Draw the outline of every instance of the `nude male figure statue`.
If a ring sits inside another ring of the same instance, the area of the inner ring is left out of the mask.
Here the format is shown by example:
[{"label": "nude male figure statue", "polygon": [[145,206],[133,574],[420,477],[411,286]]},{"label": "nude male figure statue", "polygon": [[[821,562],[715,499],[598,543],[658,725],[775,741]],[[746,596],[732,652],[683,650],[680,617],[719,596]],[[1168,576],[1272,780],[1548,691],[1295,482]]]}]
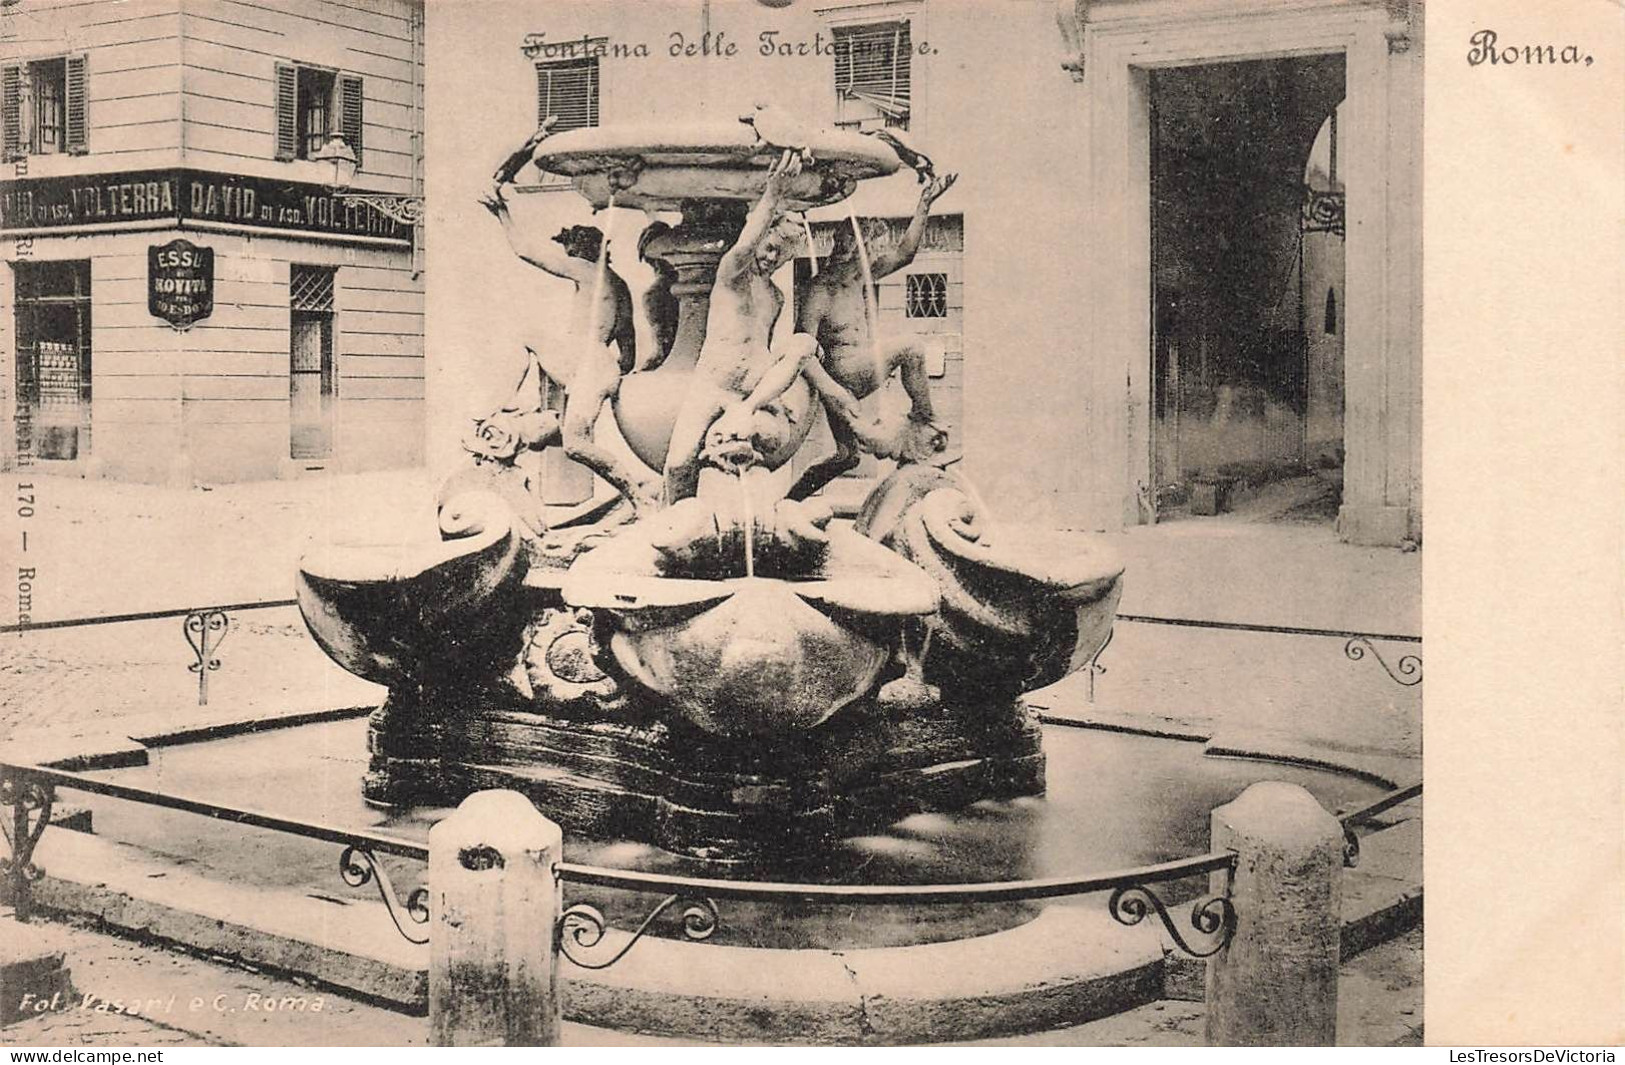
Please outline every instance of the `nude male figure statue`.
[{"label": "nude male figure statue", "polygon": [[703,448],[750,441],[755,414],[789,387],[802,365],[816,362],[816,340],[801,333],[790,338],[777,353],[768,349],[772,330],[783,309],[784,296],[770,276],[792,257],[801,239],[800,229],[785,216],[785,189],[801,168],[801,154],[787,150],[770,169],[762,196],[749,212],[738,239],[719,261],[707,319],[707,331],[689,389],[675,422],[666,464],[667,502],[691,497],[697,487]]},{"label": "nude male figure statue", "polygon": [[651,336],[653,331],[637,326],[630,289],[602,253],[604,236],[596,227],[575,225],[545,240],[515,223],[502,191],[548,135],[557,119],[550,116],[536,133],[496,171],[492,190],[480,201],[500,221],[512,250],[523,260],[575,286],[567,335],[574,339],[572,350],[533,351],[545,372],[566,389],[562,437],[564,452],[602,476],[640,511],[658,502],[658,480],[639,476],[595,440],[594,427],[605,402],[614,394],[624,373],[659,360],[663,351],[645,351],[639,360],[638,335]]},{"label": "nude male figure statue", "polygon": [[[860,451],[917,462],[942,449],[943,433],[934,426],[925,349],[919,337],[873,339],[864,294],[865,279],[854,232],[847,226],[835,229],[834,246],[826,264],[798,290],[797,331],[815,337],[821,349],[820,365],[841,391],[821,389],[837,453],[806,470],[788,495],[793,499],[804,499],[858,464]],[[956,182],[957,175],[949,174],[927,180],[908,226],[898,242],[871,249],[870,276],[874,281],[912,264],[922,240],[931,205]],[[896,372],[912,404],[907,423],[898,430],[885,431],[873,417],[862,417],[844,407],[844,394],[862,400],[880,390]]]}]

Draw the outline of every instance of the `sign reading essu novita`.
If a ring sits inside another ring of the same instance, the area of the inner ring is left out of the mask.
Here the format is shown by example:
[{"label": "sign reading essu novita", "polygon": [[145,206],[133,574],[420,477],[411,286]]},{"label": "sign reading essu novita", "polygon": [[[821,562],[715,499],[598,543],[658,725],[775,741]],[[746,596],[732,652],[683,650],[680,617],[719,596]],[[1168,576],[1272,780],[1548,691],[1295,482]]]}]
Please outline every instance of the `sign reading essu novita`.
[{"label": "sign reading essu novita", "polygon": [[344,199],[324,185],[182,169],[13,180],[0,187],[0,231],[46,229],[174,219],[177,223],[214,222],[259,228],[410,241],[410,229],[363,202]]},{"label": "sign reading essu novita", "polygon": [[212,248],[197,246],[184,239],[176,239],[164,245],[148,247],[148,313],[165,320],[174,328],[182,331],[212,314],[214,299],[214,252]]}]

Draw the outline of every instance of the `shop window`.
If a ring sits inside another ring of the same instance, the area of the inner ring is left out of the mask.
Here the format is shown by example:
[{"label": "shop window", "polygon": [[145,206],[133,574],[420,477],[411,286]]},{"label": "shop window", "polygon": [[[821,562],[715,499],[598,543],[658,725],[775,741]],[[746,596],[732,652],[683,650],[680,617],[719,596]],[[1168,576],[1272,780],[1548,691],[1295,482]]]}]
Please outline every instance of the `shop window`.
[{"label": "shop window", "polygon": [[293,265],[290,269],[290,458],[306,460],[327,458],[332,452],[333,401],[335,390],[334,359],[333,353],[335,269],[330,267]]},{"label": "shop window", "polygon": [[908,318],[947,318],[947,275],[943,272],[930,273],[912,273],[905,276],[905,311]]},{"label": "shop window", "polygon": [[312,66],[279,63],[276,68],[276,158],[283,161],[313,158],[332,137],[340,137],[356,155],[358,171],[363,169],[364,83],[361,77]]},{"label": "shop window", "polygon": [[16,359],[15,364],[16,429],[18,454],[40,459],[72,460],[89,453],[91,402],[91,332],[90,263],[83,261],[14,263]]},{"label": "shop window", "polygon": [[908,20],[833,27],[834,77],[837,96],[837,125],[842,128],[864,130],[884,128],[908,129],[911,100],[911,60],[913,48]]},{"label": "shop window", "polygon": [[80,154],[88,149],[87,122],[86,57],[80,54],[0,67],[0,146],[7,161],[25,156],[67,153]]}]

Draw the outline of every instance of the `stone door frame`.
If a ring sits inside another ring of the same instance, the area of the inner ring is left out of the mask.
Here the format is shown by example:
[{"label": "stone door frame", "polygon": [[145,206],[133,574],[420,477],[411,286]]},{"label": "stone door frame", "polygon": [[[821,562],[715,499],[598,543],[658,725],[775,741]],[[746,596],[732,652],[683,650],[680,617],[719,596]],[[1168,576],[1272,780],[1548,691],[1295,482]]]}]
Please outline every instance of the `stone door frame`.
[{"label": "stone door frame", "polygon": [[1340,127],[1340,161],[1346,187],[1345,384],[1345,490],[1339,526],[1346,539],[1394,543],[1413,534],[1420,427],[1414,402],[1419,382],[1414,304],[1419,219],[1414,214],[1413,115],[1395,111],[1413,106],[1392,71],[1390,53],[1409,48],[1383,7],[1332,0],[1318,2],[1206,0],[1173,4],[1157,0],[1091,5],[1082,43],[1088,154],[1086,230],[1089,324],[1084,386],[1098,399],[1090,432],[1095,469],[1093,511],[1131,525],[1150,520],[1147,496],[1152,486],[1149,72],[1155,68],[1333,53],[1346,56],[1346,104]]}]

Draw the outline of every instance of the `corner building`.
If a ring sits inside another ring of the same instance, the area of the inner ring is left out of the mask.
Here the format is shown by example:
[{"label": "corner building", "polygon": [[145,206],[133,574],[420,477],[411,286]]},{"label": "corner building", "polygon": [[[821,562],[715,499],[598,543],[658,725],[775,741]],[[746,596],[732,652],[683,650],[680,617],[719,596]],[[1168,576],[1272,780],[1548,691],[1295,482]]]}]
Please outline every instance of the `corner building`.
[{"label": "corner building", "polygon": [[[416,465],[423,460],[424,286],[416,227],[422,200],[423,10],[419,0],[97,0],[68,3],[20,0],[0,12],[0,359],[0,460],[48,471],[156,483],[215,483]],[[317,156],[337,140],[356,157],[353,173]]]}]

